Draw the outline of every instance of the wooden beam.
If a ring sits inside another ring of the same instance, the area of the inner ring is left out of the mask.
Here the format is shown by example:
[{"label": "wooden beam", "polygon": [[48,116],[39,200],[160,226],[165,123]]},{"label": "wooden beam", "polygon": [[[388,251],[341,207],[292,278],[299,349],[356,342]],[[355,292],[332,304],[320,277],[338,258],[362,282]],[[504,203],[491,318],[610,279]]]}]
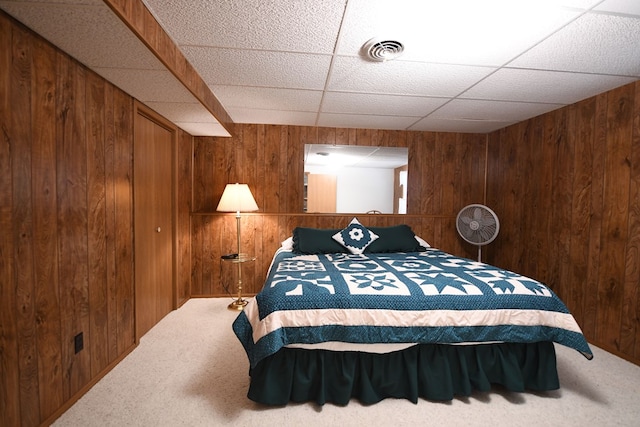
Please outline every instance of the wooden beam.
[{"label": "wooden beam", "polygon": [[146,7],[141,0],[104,0],[105,4],[113,11],[167,68],[202,104],[230,134],[233,134],[233,122],[224,108],[197,72]]}]

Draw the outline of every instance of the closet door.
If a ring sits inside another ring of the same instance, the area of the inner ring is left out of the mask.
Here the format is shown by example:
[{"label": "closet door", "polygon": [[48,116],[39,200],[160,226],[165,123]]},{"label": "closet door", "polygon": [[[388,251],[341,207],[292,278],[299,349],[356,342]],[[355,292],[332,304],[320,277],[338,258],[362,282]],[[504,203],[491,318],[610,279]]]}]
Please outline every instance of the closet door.
[{"label": "closet door", "polygon": [[173,178],[173,149],[175,142],[175,131],[143,108],[138,106],[135,120],[134,145],[134,180],[135,280],[136,336],[141,337],[175,307],[174,298],[174,263]]},{"label": "closet door", "polygon": [[308,174],[307,179],[307,212],[312,213],[336,213],[337,198],[337,179],[336,175],[315,174]]}]

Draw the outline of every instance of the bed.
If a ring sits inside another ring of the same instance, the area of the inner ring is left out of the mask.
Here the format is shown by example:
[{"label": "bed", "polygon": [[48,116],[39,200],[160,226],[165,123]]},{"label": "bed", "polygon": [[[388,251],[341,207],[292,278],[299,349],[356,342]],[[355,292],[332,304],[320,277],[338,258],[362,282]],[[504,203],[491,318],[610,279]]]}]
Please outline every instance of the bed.
[{"label": "bed", "polygon": [[290,402],[312,402],[345,405],[353,398],[370,405],[386,398],[404,398],[416,403],[420,398],[444,402],[476,391],[487,391],[497,384],[511,391],[545,391],[559,389],[554,343],[571,347],[588,359],[594,357],[575,319],[565,305],[547,286],[530,278],[469,259],[461,258],[431,247],[406,225],[387,227],[364,227],[355,219],[340,231],[297,227],[275,254],[263,288],[234,321],[233,330],[245,349],[250,365],[249,399],[268,405],[285,405]]}]

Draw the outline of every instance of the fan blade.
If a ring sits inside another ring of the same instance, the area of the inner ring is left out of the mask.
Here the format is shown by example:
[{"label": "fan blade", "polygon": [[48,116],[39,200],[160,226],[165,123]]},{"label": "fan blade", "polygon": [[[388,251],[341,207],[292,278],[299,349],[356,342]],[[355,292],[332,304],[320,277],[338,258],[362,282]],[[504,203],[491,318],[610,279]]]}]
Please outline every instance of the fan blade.
[{"label": "fan blade", "polygon": [[473,239],[475,233],[473,232],[475,231],[470,228],[469,228],[465,230],[465,234],[470,240],[474,240],[475,241],[474,237]]},{"label": "fan blade", "polygon": [[495,233],[489,228],[485,227],[480,230],[482,237],[484,242],[488,241],[493,235]]},{"label": "fan blade", "polygon": [[483,215],[482,211],[480,208],[476,207],[474,211],[474,219],[478,221],[479,221],[482,219]]},{"label": "fan blade", "polygon": [[467,216],[461,216],[460,218],[462,222],[468,225],[471,223],[472,220],[473,219]]},{"label": "fan blade", "polygon": [[492,226],[496,224],[495,218],[494,217],[489,215],[490,216],[485,217],[484,220],[484,224],[487,226]]}]

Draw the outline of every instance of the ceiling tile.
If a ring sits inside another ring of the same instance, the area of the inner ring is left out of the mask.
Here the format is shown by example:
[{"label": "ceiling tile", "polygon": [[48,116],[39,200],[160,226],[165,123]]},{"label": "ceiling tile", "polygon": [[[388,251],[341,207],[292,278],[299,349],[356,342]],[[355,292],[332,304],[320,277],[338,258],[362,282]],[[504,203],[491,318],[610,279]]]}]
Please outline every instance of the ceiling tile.
[{"label": "ceiling tile", "polygon": [[603,11],[640,16],[640,2],[637,0],[606,0],[593,9],[599,11]]},{"label": "ceiling tile", "polygon": [[212,88],[218,99],[225,107],[242,107],[254,109],[265,109],[318,112],[322,98],[322,91],[316,90],[300,90],[276,88],[255,87],[219,86],[215,85]]},{"label": "ceiling tile", "polygon": [[317,114],[312,112],[282,111],[276,110],[264,110],[235,107],[230,107],[226,109],[235,123],[275,124],[282,125],[315,126]]},{"label": "ceiling tile", "polygon": [[374,115],[405,116],[423,117],[447,102],[447,98],[439,98],[391,95],[336,92],[327,92],[323,100],[322,107],[322,112],[329,113],[342,113]]},{"label": "ceiling tile", "polygon": [[433,118],[481,121],[484,120],[509,122],[522,121],[535,116],[554,110],[563,106],[562,104],[542,104],[501,101],[471,100],[465,99],[455,99],[434,112],[429,117]]},{"label": "ceiling tile", "polygon": [[100,67],[163,70],[164,66],[126,26],[102,1],[76,1],[74,5],[69,3],[17,2],[1,1],[0,7],[9,13],[70,55],[89,67]]},{"label": "ceiling tile", "polygon": [[512,67],[567,71],[603,74],[622,75],[640,77],[640,19],[635,18],[602,14],[589,13],[576,20],[574,24],[564,28],[515,60],[508,65]]},{"label": "ceiling tile", "polygon": [[476,121],[470,120],[445,119],[440,118],[428,117],[423,119],[408,129],[412,131],[426,131],[449,132],[476,133],[488,133],[508,126],[517,122],[518,121],[503,121],[481,120]]},{"label": "ceiling tile", "polygon": [[[514,1],[469,0],[420,2],[379,0],[350,0],[348,6],[337,52],[342,55],[357,55],[365,42],[372,38],[384,38],[400,41],[406,47],[402,59],[418,61],[457,64],[499,66],[514,58],[523,50],[531,47],[563,25],[580,15],[581,10],[556,7],[548,2],[518,0]],[[591,5],[593,0],[581,2],[570,2],[571,5]],[[540,7],[547,3],[551,7]]]},{"label": "ceiling tile", "polygon": [[415,117],[385,116],[373,115],[343,114],[325,113],[320,113],[317,126],[328,127],[359,128],[380,129],[401,130],[405,130],[418,119]]},{"label": "ceiling tile", "polygon": [[356,57],[337,57],[334,63],[332,74],[328,86],[328,90],[334,91],[423,96],[454,96],[460,93],[482,78],[494,71],[494,68],[484,67],[462,67],[443,64],[431,64],[398,60],[394,61],[373,63]]},{"label": "ceiling tile", "polygon": [[600,93],[632,82],[634,78],[591,74],[584,74],[561,72],[503,68],[499,70],[461,95],[461,98],[547,103],[570,104]]},{"label": "ceiling tile", "polygon": [[[194,0],[143,0],[235,121],[241,123],[252,123],[471,132],[488,132],[634,81],[640,77],[640,0],[466,0],[421,2],[406,0],[317,0],[313,2],[282,0],[227,0],[220,2]],[[101,0],[0,0],[0,8],[24,15],[26,25],[139,100],[150,105],[182,127],[206,122],[206,112],[193,106],[198,101],[178,82]],[[405,53],[397,60],[384,63],[372,63],[360,55],[361,46],[372,37],[394,38],[405,44]]]},{"label": "ceiling tile", "polygon": [[155,16],[172,37],[180,44],[194,46],[228,47],[246,49],[276,50],[291,52],[333,53],[345,6],[346,0],[316,0],[312,2],[283,0],[269,0],[192,1],[154,0],[146,1]]},{"label": "ceiling tile", "polygon": [[281,52],[236,50],[198,47],[185,47],[183,51],[185,55],[194,66],[198,69],[201,76],[210,86],[219,85],[230,85],[272,87],[303,89],[323,89],[331,60],[331,56]]}]

